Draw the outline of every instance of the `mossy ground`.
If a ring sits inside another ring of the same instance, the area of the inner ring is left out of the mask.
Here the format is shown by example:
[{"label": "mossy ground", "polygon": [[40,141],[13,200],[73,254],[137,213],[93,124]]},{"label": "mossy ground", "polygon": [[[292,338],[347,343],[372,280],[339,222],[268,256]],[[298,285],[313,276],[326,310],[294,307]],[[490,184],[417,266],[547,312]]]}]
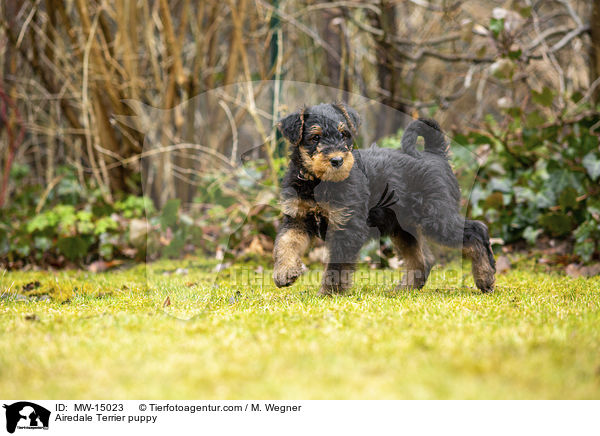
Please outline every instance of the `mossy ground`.
[{"label": "mossy ground", "polygon": [[[214,264],[197,259],[183,262],[160,262],[150,266],[148,275],[144,265],[120,271],[94,274],[86,271],[44,272],[0,272],[0,391],[5,398],[90,399],[178,398],[219,399],[383,399],[600,398],[600,278],[577,279],[520,268],[499,276],[495,293],[483,295],[471,287],[444,290],[432,281],[421,291],[389,292],[392,283],[371,285],[373,272],[364,272],[349,295],[326,298],[317,297],[315,285],[298,284],[287,289],[276,289],[267,278],[264,285],[243,286],[228,279],[228,272],[221,272],[215,285]],[[188,269],[186,274],[173,273],[177,266]],[[168,295],[171,304],[163,306]]]}]

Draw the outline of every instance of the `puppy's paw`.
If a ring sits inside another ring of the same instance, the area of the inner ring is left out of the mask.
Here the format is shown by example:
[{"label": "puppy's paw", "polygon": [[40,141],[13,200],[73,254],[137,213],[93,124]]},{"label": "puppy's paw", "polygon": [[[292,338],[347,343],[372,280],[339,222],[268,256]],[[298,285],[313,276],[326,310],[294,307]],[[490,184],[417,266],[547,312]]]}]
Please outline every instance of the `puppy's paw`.
[{"label": "puppy's paw", "polygon": [[325,286],[327,285],[322,285],[318,293],[319,296],[330,296],[338,294],[342,294],[347,290],[344,288],[340,285],[336,286],[332,285]]},{"label": "puppy's paw", "polygon": [[484,293],[489,293],[494,290],[495,280],[495,267],[485,260],[478,259],[472,262],[472,271],[474,280],[477,287]]},{"label": "puppy's paw", "polygon": [[306,266],[301,262],[299,262],[293,265],[286,265],[276,266],[273,273],[273,280],[277,287],[284,287],[292,285],[297,279],[301,275],[307,270]]},{"label": "puppy's paw", "polygon": [[410,271],[405,271],[402,277],[401,282],[397,285],[396,290],[408,291],[411,290],[418,290],[424,287],[427,279],[424,271],[418,270],[408,270]]},{"label": "puppy's paw", "polygon": [[475,278],[475,283],[478,288],[484,293],[489,293],[493,292],[495,283],[495,277],[492,275],[485,278],[480,277],[476,279]]},{"label": "puppy's paw", "polygon": [[423,288],[424,284],[417,285],[415,284],[408,284],[403,282],[401,282],[396,286],[394,290],[397,291],[411,291],[418,290],[422,288]]}]

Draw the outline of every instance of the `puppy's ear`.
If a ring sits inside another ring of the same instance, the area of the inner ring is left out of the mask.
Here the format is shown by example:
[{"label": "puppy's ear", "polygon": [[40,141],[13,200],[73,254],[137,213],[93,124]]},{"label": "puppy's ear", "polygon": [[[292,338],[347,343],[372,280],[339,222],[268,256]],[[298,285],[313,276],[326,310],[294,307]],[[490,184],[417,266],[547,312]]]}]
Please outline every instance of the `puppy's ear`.
[{"label": "puppy's ear", "polygon": [[303,127],[304,121],[302,112],[298,112],[289,115],[283,118],[278,122],[277,126],[282,135],[293,144],[296,145],[300,142],[301,136],[303,133]]},{"label": "puppy's ear", "polygon": [[362,121],[360,117],[356,111],[352,108],[346,105],[346,109],[356,129],[358,129],[361,124]]},{"label": "puppy's ear", "polygon": [[342,102],[340,102],[335,105],[336,106],[344,113],[344,117],[349,118],[353,125],[356,130],[357,130],[361,123],[361,120],[358,114],[353,108]]}]

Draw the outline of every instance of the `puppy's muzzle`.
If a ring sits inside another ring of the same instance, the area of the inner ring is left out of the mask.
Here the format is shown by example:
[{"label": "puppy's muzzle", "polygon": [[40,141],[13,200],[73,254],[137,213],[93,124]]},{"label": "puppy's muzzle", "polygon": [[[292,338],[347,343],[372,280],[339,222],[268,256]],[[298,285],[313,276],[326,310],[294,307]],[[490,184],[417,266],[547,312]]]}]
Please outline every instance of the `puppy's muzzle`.
[{"label": "puppy's muzzle", "polygon": [[332,167],[336,168],[340,167],[343,163],[343,158],[341,157],[335,157],[330,159],[330,164],[331,162]]}]

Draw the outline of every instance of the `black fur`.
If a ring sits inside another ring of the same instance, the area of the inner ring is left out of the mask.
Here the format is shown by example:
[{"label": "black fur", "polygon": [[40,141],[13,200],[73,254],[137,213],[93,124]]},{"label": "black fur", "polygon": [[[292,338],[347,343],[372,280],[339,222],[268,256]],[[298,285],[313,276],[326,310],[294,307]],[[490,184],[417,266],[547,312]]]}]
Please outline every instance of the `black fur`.
[{"label": "black fur", "polygon": [[[280,131],[292,143],[290,163],[282,184],[281,200],[284,207],[284,217],[276,240],[274,277],[278,287],[292,284],[297,277],[297,267],[287,279],[286,260],[280,257],[295,255],[285,250],[287,241],[284,235],[292,230],[298,234],[325,239],[329,254],[321,292],[326,293],[345,291],[351,284],[343,275],[351,271],[360,249],[368,239],[389,234],[404,254],[408,256],[422,278],[408,285],[418,288],[424,284],[432,264],[426,245],[426,238],[447,246],[460,247],[473,259],[473,271],[477,286],[485,292],[493,290],[495,266],[486,226],[482,223],[463,219],[459,210],[460,192],[458,184],[447,159],[447,143],[438,123],[433,120],[418,120],[411,123],[402,137],[402,150],[382,149],[375,146],[368,149],[351,151],[354,163],[345,179],[334,182],[320,179],[305,165],[307,157],[322,155],[325,163],[330,153],[350,152],[354,136],[339,130],[340,123],[347,125],[352,121],[358,128],[359,118],[355,111],[345,105],[346,114],[333,104],[320,104],[288,116],[280,121]],[[416,150],[417,136],[424,136],[425,144],[423,153]],[[315,124],[323,129],[316,142],[310,131]],[[298,210],[286,206],[291,204],[300,204]],[[297,253],[299,260],[303,253]]]},{"label": "black fur", "polygon": [[419,136],[423,137],[425,141],[424,151],[437,154],[447,158],[448,145],[439,125],[435,120],[421,118],[412,122],[405,131],[401,141],[402,145],[402,150],[406,153],[414,157],[422,157],[416,148],[416,143]]}]

